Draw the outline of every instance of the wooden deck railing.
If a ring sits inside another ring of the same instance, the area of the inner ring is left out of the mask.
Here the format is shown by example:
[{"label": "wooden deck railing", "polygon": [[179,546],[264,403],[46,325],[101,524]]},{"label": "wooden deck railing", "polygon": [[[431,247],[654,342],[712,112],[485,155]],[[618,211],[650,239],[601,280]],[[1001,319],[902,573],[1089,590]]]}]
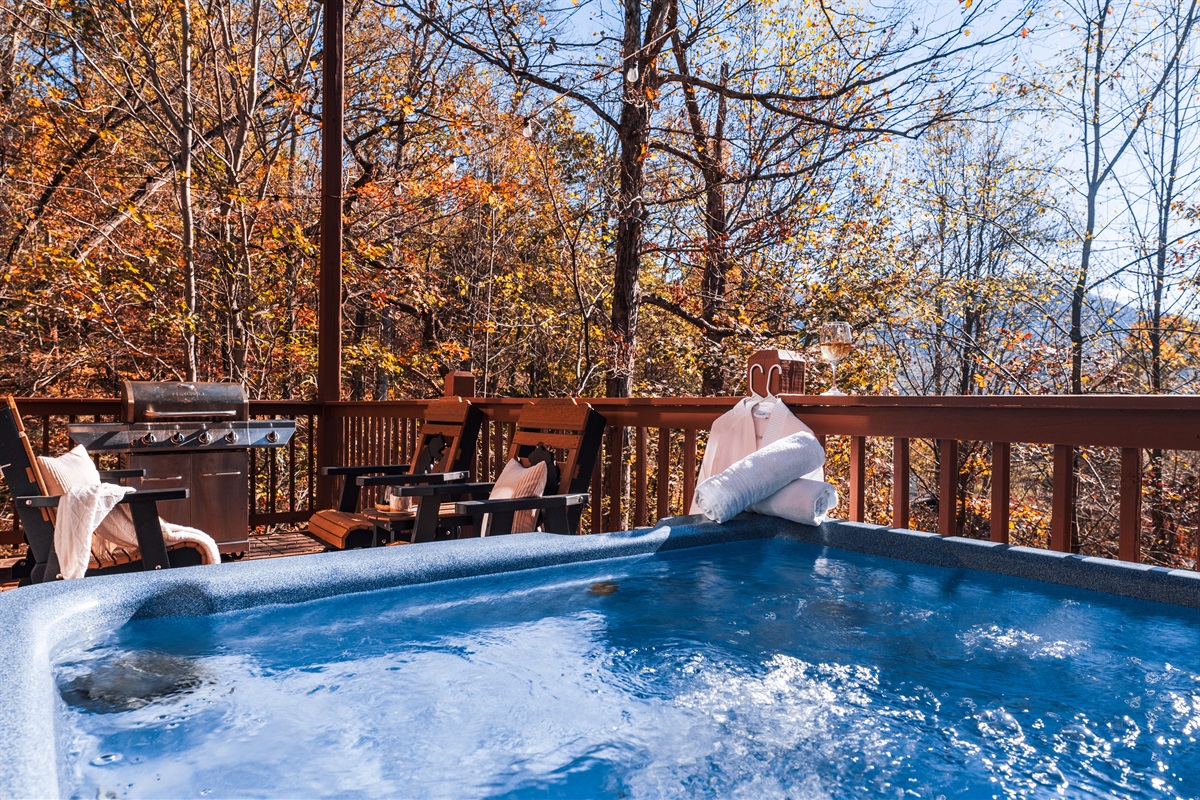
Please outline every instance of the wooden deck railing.
[{"label": "wooden deck railing", "polygon": [[[1081,547],[1076,475],[1086,471],[1099,525],[1110,524],[1117,547],[1093,552],[1132,561],[1142,559],[1145,522],[1142,511],[1144,450],[1200,453],[1200,398],[1105,396],[1003,397],[788,397],[789,406],[826,442],[831,458],[826,470],[841,492],[840,517],[931,529],[942,534],[967,533],[1006,543],[1015,525],[1014,511],[1024,520],[1027,505],[1038,506],[1048,530],[1022,541],[1066,552]],[[593,500],[584,529],[597,532],[646,525],[660,518],[686,512],[709,427],[737,398],[589,399],[608,420],[609,428],[593,479]],[[419,428],[424,401],[344,402],[255,401],[253,416],[296,419],[298,432],[289,447],[255,453],[252,459],[251,520],[254,525],[293,523],[306,518],[317,501],[317,427],[322,424],[337,425],[337,464],[408,463]],[[26,400],[19,401],[36,445],[49,452],[66,448],[65,425],[71,420],[113,419],[119,411],[115,400]],[[514,424],[526,399],[475,399],[489,418],[480,440],[475,472],[481,479],[493,477],[503,461]],[[1195,525],[1187,548],[1195,558]]]}]

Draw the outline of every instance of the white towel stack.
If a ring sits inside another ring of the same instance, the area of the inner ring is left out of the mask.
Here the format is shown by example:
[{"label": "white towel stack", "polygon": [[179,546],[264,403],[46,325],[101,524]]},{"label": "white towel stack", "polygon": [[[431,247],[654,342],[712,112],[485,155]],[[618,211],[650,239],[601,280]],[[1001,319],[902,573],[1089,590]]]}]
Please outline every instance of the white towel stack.
[{"label": "white towel stack", "polygon": [[838,498],[836,488],[827,482],[801,478],[791,482],[771,496],[751,506],[749,510],[762,514],[779,517],[809,525],[818,526],[826,520],[829,513],[837,506]]},{"label": "white towel stack", "polygon": [[778,440],[743,458],[723,471],[704,480],[696,488],[695,503],[707,517],[722,522],[728,520],[755,504],[767,499],[802,476],[820,468],[824,462],[824,450],[811,432],[799,432]]}]

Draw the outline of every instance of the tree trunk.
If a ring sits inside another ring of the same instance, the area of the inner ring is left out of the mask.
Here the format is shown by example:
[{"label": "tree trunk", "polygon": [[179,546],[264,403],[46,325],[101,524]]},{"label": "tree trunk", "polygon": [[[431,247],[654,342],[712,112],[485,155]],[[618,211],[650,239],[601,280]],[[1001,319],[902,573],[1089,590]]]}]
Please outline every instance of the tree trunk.
[{"label": "tree trunk", "polygon": [[[645,187],[644,156],[649,136],[650,113],[641,82],[646,76],[639,76],[639,81],[626,86],[626,96],[622,106],[618,136],[620,144],[618,214],[611,320],[613,355],[607,380],[607,396],[612,397],[628,397],[632,394],[640,298],[640,261],[644,224],[643,192]],[[626,34],[625,39],[626,69],[638,60],[632,55],[638,49],[640,25],[640,1],[625,0],[626,16]]]},{"label": "tree trunk", "polygon": [[195,255],[195,224],[192,193],[194,105],[192,96],[191,15],[190,0],[181,0],[181,31],[180,64],[182,83],[180,142],[180,181],[179,185],[182,229],[184,301],[183,342],[184,346],[186,381],[196,381],[198,373],[197,342],[197,281]]},{"label": "tree trunk", "polygon": [[613,341],[613,356],[606,382],[609,397],[630,397],[633,389],[639,309],[641,301],[640,280],[640,259],[646,213],[643,195],[645,188],[644,162],[649,143],[652,99],[659,87],[655,64],[664,42],[662,31],[668,8],[668,0],[651,0],[643,43],[641,0],[624,0],[625,23],[622,45],[622,74],[624,93],[618,127],[618,138],[620,145],[619,172],[618,217],[610,330]]}]

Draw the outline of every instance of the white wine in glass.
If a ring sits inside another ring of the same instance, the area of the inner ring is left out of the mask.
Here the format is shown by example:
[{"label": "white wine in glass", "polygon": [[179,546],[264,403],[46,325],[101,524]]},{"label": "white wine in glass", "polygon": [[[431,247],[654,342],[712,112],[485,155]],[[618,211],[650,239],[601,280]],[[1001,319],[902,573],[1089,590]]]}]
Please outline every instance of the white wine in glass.
[{"label": "white wine in glass", "polygon": [[836,377],[836,371],[838,363],[849,355],[853,346],[852,328],[848,322],[835,321],[825,323],[821,328],[820,347],[822,359],[830,363],[832,372],[831,381],[831,389],[824,395],[845,395],[838,387]]}]

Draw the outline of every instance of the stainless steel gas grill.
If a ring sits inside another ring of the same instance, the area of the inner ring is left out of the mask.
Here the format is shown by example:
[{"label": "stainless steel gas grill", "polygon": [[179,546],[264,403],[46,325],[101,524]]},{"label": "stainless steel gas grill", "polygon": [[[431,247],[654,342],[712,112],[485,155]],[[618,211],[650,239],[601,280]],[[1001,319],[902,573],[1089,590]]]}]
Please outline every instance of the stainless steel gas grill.
[{"label": "stainless steel gas grill", "polygon": [[249,448],[285,446],[296,430],[294,421],[250,421],[249,404],[242,385],[227,383],[183,383],[126,381],[122,390],[123,422],[69,424],[69,435],[93,453],[128,453],[128,467],[145,470],[144,477],[128,481],[134,488],[157,489],[184,487],[190,490],[188,499],[165,504],[162,515],[172,522],[197,528],[213,536],[223,553],[244,553],[248,546]]}]

